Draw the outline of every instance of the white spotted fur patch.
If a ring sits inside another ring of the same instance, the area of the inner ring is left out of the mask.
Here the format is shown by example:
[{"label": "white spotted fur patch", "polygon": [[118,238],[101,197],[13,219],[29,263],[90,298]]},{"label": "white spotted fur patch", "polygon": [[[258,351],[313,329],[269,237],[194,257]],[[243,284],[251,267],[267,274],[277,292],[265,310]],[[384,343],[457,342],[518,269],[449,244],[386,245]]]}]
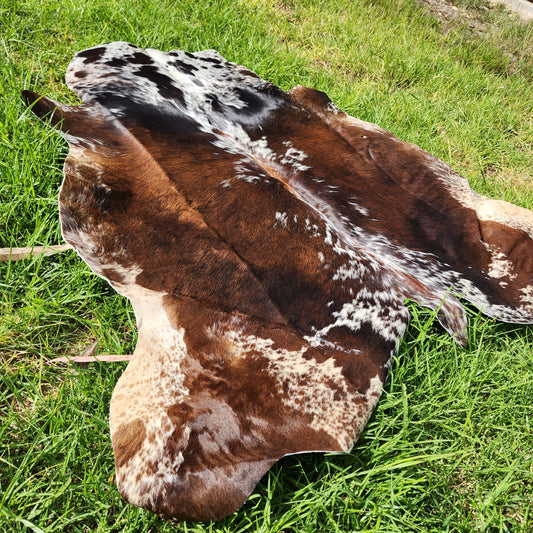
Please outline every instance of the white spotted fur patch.
[{"label": "white spotted fur patch", "polygon": [[[155,498],[165,492],[165,487],[172,484],[178,472],[184,457],[179,454],[172,458],[163,452],[175,428],[167,413],[168,408],[185,400],[190,393],[183,384],[184,377],[180,365],[187,354],[187,347],[184,341],[184,331],[171,323],[163,306],[163,296],[131,284],[125,292],[132,302],[138,320],[139,336],[133,358],[117,383],[113,392],[110,410],[111,438],[115,437],[114,432],[135,421],[141,421],[146,435],[139,450],[123,465],[117,471],[117,484],[122,492],[126,493],[130,502],[139,506],[151,505]],[[183,427],[181,447],[185,447],[190,430]],[[153,471],[148,465],[157,465],[157,471]]]}]

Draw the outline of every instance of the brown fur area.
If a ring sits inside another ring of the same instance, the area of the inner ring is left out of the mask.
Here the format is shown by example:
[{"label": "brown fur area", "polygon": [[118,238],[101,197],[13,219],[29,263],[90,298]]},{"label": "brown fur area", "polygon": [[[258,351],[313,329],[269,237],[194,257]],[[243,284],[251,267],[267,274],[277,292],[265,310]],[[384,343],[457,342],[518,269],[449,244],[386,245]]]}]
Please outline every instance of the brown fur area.
[{"label": "brown fur area", "polygon": [[123,424],[118,428],[118,432],[121,436],[121,437],[114,446],[115,462],[118,469],[125,463],[129,461],[138,451],[146,437],[146,434],[142,420],[134,420],[127,424]]}]

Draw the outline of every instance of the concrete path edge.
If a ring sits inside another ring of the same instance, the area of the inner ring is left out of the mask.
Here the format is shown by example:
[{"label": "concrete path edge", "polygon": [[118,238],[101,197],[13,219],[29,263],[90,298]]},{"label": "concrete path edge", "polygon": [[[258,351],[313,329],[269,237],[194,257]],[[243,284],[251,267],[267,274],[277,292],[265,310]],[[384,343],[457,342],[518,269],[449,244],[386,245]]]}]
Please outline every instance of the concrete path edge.
[{"label": "concrete path edge", "polygon": [[521,19],[525,21],[529,21],[533,20],[533,3],[526,0],[491,0],[492,3],[496,3],[505,4],[512,11],[516,12]]}]

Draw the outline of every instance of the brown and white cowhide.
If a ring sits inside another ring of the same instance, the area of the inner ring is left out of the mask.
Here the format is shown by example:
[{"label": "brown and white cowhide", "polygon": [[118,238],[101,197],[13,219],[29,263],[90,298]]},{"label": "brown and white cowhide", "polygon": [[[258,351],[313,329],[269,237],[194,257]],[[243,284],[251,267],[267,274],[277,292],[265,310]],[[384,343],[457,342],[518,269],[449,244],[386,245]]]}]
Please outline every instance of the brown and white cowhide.
[{"label": "brown and white cowhide", "polygon": [[439,311],[439,321],[461,344],[466,341],[466,317],[458,296],[476,305],[486,314],[508,322],[533,323],[533,212],[479,195],[445,163],[375,125],[347,116],[320,91],[298,86],[286,92],[211,50],[196,53],[142,49],[122,41],[78,52],[67,70],[67,85],[81,97],[83,105],[67,106],[28,91],[23,94],[40,118],[49,115],[70,144],[60,196],[60,216],[63,235],[90,267],[133,303],[140,334],[133,359],[116,385],[111,401],[110,421],[118,488],[127,501],[170,517],[199,520],[219,519],[240,507],[261,477],[283,455],[311,451],[349,451],[363,429],[380,396],[390,363],[409,321],[406,298]]}]

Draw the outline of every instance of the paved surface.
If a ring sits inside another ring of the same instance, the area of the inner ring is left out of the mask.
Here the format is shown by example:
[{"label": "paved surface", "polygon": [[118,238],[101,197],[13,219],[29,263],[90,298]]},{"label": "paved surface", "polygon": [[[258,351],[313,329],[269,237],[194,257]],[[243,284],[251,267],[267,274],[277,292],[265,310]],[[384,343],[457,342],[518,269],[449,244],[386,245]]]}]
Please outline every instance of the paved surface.
[{"label": "paved surface", "polygon": [[519,17],[525,21],[529,21],[533,20],[533,3],[526,0],[491,0],[492,2],[497,3],[502,3],[507,5],[511,10],[516,12],[519,16]]}]

